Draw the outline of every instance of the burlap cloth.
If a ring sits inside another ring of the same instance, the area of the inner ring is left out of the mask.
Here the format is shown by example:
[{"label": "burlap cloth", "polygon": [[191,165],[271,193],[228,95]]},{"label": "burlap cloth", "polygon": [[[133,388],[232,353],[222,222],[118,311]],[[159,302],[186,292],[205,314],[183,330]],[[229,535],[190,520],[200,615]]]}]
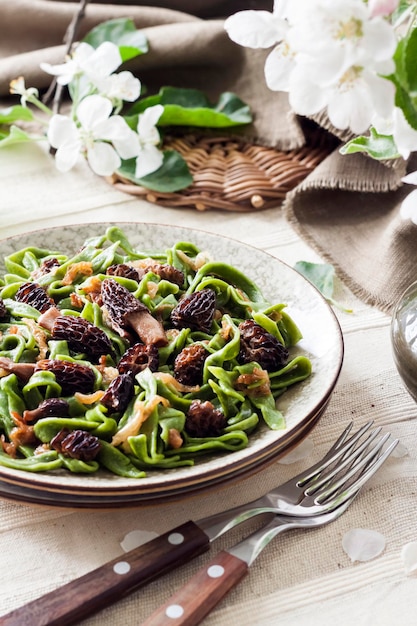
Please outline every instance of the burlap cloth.
[{"label": "burlap cloth", "polygon": [[[417,276],[415,269],[417,254],[416,227],[399,216],[399,206],[411,187],[400,183],[406,168],[404,163],[397,163],[396,167],[386,166],[360,154],[342,157],[337,149],[285,199],[283,210],[286,217],[301,236],[327,261],[332,263],[349,288],[365,302],[389,313],[403,291]],[[123,16],[133,17],[137,27],[145,30],[149,43],[150,52],[128,63],[127,67],[139,76],[149,93],[164,85],[201,88],[213,99],[224,91],[233,91],[250,105],[254,114],[254,124],[240,132],[251,141],[285,150],[300,147],[305,141],[300,122],[290,109],[286,94],[270,92],[265,86],[263,68],[266,52],[241,48],[229,40],[223,28],[223,17],[244,8],[271,8],[272,2],[212,0],[163,0],[151,6],[142,6],[140,2],[130,3],[125,0],[124,4],[89,3],[79,31],[80,38],[95,25],[105,20]],[[61,63],[65,53],[64,36],[71,19],[78,8],[78,3],[56,0],[0,0],[0,97],[6,99],[10,80],[24,74],[28,86],[47,88],[51,78],[39,69],[39,62]],[[324,116],[317,120],[322,126],[327,126]]]}]

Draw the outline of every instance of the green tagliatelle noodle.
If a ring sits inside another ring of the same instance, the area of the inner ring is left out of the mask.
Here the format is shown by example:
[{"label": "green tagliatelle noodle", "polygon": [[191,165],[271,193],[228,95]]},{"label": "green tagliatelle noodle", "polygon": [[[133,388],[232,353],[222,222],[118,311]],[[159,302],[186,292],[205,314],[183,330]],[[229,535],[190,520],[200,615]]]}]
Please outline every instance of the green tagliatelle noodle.
[{"label": "green tagliatelle noodle", "polygon": [[[216,261],[195,262],[201,259],[201,251],[191,242],[179,242],[164,252],[146,253],[135,250],[119,227],[109,227],[103,235],[88,239],[73,257],[60,252],[32,247],[18,251],[5,258],[6,272],[0,282],[0,296],[6,312],[0,318],[0,465],[32,472],[44,472],[62,468],[74,473],[90,473],[102,468],[123,477],[140,478],[153,468],[168,469],[194,464],[196,458],[203,455],[233,452],[247,447],[250,437],[262,421],[271,429],[282,429],[286,421],[276,405],[277,398],[292,385],[307,378],[311,372],[311,361],[305,356],[292,356],[279,370],[266,373],[256,361],[242,363],[239,357],[241,338],[239,323],[251,319],[290,350],[300,339],[302,334],[281,303],[272,304],[266,300],[257,285],[236,267]],[[103,373],[113,372],[116,376],[118,362],[132,341],[109,324],[100,302],[90,296],[92,281],[102,282],[110,265],[121,264],[134,265],[144,259],[151,259],[160,264],[170,265],[183,273],[184,281],[181,286],[150,270],[138,281],[120,276],[111,276],[146,306],[154,317],[162,322],[168,341],[158,349],[159,365],[157,373],[146,367],[134,377],[134,395],[123,412],[110,411],[99,401],[111,381]],[[103,331],[111,341],[112,351],[93,364],[85,353],[74,353],[63,338],[57,339],[38,324],[41,314],[35,307],[15,299],[18,289],[27,282],[34,282],[43,288],[62,314],[84,318]],[[94,372],[94,391],[90,394],[64,395],[53,371],[35,369],[24,378],[1,363],[34,364],[42,358],[82,364]],[[216,295],[216,314],[209,332],[197,331],[187,327],[173,330],[169,316],[182,297],[204,289],[211,289]],[[187,432],[186,422],[189,409],[194,400],[207,401],[225,417],[224,428],[215,436],[195,437]],[[207,352],[200,384],[191,386],[175,385],[174,364],[176,356],[186,347],[194,344],[204,346]],[[95,436],[101,445],[93,460],[85,460],[51,447],[50,442],[59,432],[79,431]],[[26,424],[24,420],[25,411],[34,411],[43,401],[62,397],[68,404],[68,415],[49,414]],[[88,273],[81,269],[68,280],[68,273],[74,268],[90,268]],[[172,441],[172,432],[177,435],[175,446]]]}]

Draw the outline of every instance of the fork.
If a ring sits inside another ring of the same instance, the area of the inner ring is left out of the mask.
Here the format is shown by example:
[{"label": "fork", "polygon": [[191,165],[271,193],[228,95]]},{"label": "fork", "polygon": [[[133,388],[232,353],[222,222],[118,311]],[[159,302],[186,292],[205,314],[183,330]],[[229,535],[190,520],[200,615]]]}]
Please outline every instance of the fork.
[{"label": "fork", "polygon": [[[324,505],[322,512],[307,516],[308,504],[301,516],[277,514],[269,523],[233,546],[220,552],[207,564],[196,573],[181,589],[174,593],[166,603],[157,609],[141,626],[165,626],[170,623],[180,626],[197,626],[246,575],[250,566],[268,544],[279,534],[287,530],[300,528],[309,529],[321,527],[335,520],[344,513],[359,493],[362,487],[384,462],[398,443],[396,439],[381,453],[381,449],[391,435],[387,434],[362,457],[367,446],[361,445],[355,451],[360,451],[346,473],[336,481],[326,487],[319,497]],[[307,489],[317,493],[324,481],[322,477],[315,486]],[[345,468],[350,457],[346,457],[341,467]],[[279,489],[274,492],[272,497],[276,499]],[[360,462],[356,464],[356,458],[361,458]],[[334,470],[330,476],[336,476]]]},{"label": "fork", "polygon": [[111,604],[140,586],[145,584],[207,550],[211,542],[230,529],[250,518],[265,513],[291,515],[301,518],[311,511],[315,516],[332,510],[354,495],[384,461],[398,441],[394,440],[385,451],[381,452],[390,435],[386,434],[374,443],[381,429],[377,428],[367,433],[373,422],[369,422],[349,437],[352,426],[351,422],[324,457],[316,464],[259,499],[249,503],[195,522],[189,521],[175,528],[80,577],[30,602],[0,618],[0,626],[65,626],[74,623]]},{"label": "fork", "polygon": [[238,585],[247,574],[249,567],[266,546],[279,534],[289,529],[309,529],[321,527],[337,519],[349,506],[359,492],[355,492],[338,507],[328,512],[311,516],[294,517],[281,515],[276,515],[268,524],[231,548],[221,551],[208,563],[194,574],[187,583],[171,596],[167,602],[157,609],[140,626],[166,626],[170,624],[177,626],[196,626],[212,611],[231,590]]}]

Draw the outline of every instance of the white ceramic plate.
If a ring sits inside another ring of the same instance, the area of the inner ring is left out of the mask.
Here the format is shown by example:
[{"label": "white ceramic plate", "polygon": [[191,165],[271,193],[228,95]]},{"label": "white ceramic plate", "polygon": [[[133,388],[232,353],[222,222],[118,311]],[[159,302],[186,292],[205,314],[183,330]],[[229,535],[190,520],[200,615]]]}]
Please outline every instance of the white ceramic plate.
[{"label": "white ceramic plate", "polygon": [[[0,495],[18,500],[63,506],[96,508],[148,503],[187,495],[247,476],[274,461],[292,447],[308,433],[324,411],[339,376],[343,358],[343,340],[339,324],[333,312],[317,289],[291,267],[262,251],[231,239],[196,230],[157,224],[129,223],[97,224],[93,223],[42,230],[13,237],[0,242],[0,258],[26,246],[36,246],[74,254],[87,237],[104,233],[107,227],[116,225],[122,228],[134,247],[148,253],[164,250],[179,241],[189,241],[210,254],[211,258],[234,265],[256,282],[270,302],[282,302],[287,304],[286,310],[298,325],[304,337],[293,352],[305,354],[312,360],[313,373],[307,380],[293,387],[280,398],[278,405],[287,420],[285,429],[273,432],[264,426],[251,435],[249,446],[242,451],[200,458],[195,466],[161,471],[152,471],[143,479],[130,479],[111,475],[104,471],[88,475],[75,475],[62,471],[36,474],[0,467]],[[0,274],[5,272],[0,264]]]}]

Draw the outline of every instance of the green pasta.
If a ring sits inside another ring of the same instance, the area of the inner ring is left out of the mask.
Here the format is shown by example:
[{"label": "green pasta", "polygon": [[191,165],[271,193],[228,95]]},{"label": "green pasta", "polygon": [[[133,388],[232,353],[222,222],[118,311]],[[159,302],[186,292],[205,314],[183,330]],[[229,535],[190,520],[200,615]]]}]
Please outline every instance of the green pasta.
[{"label": "green pasta", "polygon": [[178,242],[166,251],[144,252],[134,249],[121,229],[110,226],[103,235],[87,239],[73,256],[57,251],[32,247],[15,252],[4,259],[6,271],[0,282],[0,466],[32,472],[50,472],[58,469],[86,475],[99,470],[134,479],[142,479],[149,471],[191,466],[202,456],[232,453],[245,448],[262,423],[274,430],[285,428],[285,418],[277,407],[277,400],[287,389],[310,376],[312,367],[309,358],[291,351],[303,335],[285,310],[285,304],[268,302],[257,285],[249,277],[231,265],[202,258],[202,252],[191,242]]}]

